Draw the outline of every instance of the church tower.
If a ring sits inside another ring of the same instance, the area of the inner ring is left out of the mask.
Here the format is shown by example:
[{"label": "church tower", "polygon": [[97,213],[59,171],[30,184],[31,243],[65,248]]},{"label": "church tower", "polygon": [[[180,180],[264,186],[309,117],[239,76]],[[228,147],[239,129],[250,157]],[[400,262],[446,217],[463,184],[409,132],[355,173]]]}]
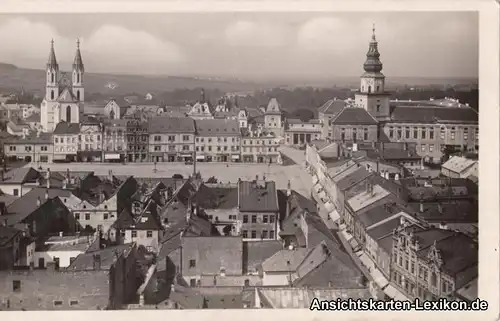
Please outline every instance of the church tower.
[{"label": "church tower", "polygon": [[83,82],[84,70],[84,66],[80,50],[80,42],[78,38],[77,43],[77,48],[74,59],[72,67],[72,92],[76,99],[80,102],[84,102],[84,89]]},{"label": "church tower", "polygon": [[59,95],[59,66],[56,57],[54,47],[54,40],[51,41],[51,46],[48,61],[46,67],[46,95],[45,99],[48,101],[56,101]]},{"label": "church tower", "polygon": [[390,94],[385,91],[385,76],[381,73],[383,65],[379,58],[380,58],[380,54],[378,50],[378,43],[375,34],[375,27],[372,28],[373,33],[366,56],[366,60],[363,66],[365,72],[361,77],[360,91],[355,96],[355,103],[356,105],[365,109],[374,117],[378,120],[388,120],[390,116],[390,110],[389,106],[390,98]]}]

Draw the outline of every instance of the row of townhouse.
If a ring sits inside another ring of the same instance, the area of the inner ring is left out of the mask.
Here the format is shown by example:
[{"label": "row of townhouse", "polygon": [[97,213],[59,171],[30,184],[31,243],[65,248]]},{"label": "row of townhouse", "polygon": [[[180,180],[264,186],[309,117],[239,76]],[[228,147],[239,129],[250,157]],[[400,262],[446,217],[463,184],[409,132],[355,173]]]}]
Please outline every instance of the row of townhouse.
[{"label": "row of townhouse", "polygon": [[95,121],[87,121],[83,123],[59,123],[52,133],[41,133],[26,135],[22,138],[8,139],[4,140],[4,152],[7,159],[19,159],[31,162],[167,162],[191,162],[195,160],[201,162],[248,162],[271,163],[280,162],[279,140],[273,133],[265,131],[261,128],[240,128],[237,120],[223,119],[206,119],[194,120],[190,118],[155,117],[146,122],[135,119],[114,119],[103,122]]},{"label": "row of townhouse", "polygon": [[[379,290],[387,296],[399,299],[411,299],[436,300],[443,297],[451,297],[464,300],[474,300],[477,296],[478,254],[478,243],[470,233],[466,232],[465,225],[472,226],[477,224],[477,201],[472,197],[468,199],[452,197],[412,200],[410,193],[414,194],[416,188],[423,194],[426,187],[433,189],[429,181],[421,187],[413,187],[410,191],[407,183],[403,184],[399,178],[387,179],[386,171],[398,171],[398,165],[377,161],[375,166],[369,165],[367,158],[349,159],[333,162],[323,160],[315,147],[308,145],[306,151],[306,162],[314,183],[312,191],[313,197],[325,206],[329,212],[329,219],[337,223],[344,238],[354,254],[368,270]],[[450,186],[445,190],[453,191],[459,187]]]}]

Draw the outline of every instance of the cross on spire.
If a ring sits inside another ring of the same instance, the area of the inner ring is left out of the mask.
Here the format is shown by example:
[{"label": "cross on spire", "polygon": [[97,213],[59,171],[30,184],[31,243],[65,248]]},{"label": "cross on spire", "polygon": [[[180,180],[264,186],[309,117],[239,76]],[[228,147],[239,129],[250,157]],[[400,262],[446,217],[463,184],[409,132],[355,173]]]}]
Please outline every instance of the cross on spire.
[{"label": "cross on spire", "polygon": [[373,23],[372,28],[372,39],[375,40],[376,40],[375,35],[375,23]]}]

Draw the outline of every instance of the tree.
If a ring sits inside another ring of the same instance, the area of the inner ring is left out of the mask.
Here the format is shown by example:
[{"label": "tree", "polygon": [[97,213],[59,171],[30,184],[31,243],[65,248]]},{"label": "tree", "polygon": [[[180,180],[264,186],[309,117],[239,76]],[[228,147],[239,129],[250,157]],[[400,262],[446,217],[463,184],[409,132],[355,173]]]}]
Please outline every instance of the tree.
[{"label": "tree", "polygon": [[292,117],[299,118],[301,121],[306,122],[314,118],[314,113],[312,110],[303,108],[299,108],[299,109],[294,110],[292,114],[291,113]]},{"label": "tree", "polygon": [[232,230],[232,226],[230,225],[226,225],[223,229],[224,236],[230,236],[231,230]]}]

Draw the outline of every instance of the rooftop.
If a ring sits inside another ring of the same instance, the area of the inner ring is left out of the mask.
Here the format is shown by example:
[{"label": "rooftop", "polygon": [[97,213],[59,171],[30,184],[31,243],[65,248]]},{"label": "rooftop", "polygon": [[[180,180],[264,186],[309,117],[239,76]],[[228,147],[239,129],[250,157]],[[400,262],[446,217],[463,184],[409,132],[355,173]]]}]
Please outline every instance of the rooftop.
[{"label": "rooftop", "polygon": [[392,108],[391,117],[391,122],[418,123],[478,123],[478,113],[474,109],[467,107],[454,108],[454,107],[447,108],[422,106],[398,106]]},{"label": "rooftop", "polygon": [[195,122],[198,135],[203,136],[239,136],[240,134],[239,125],[237,120],[225,119],[204,119],[200,120],[196,120]]},{"label": "rooftop", "polygon": [[111,267],[121,255],[128,256],[134,247],[136,243],[128,243],[130,244],[119,245],[81,254],[77,256],[75,260],[65,270],[72,271],[81,271],[94,270],[95,268],[94,264],[96,255],[99,255],[100,261],[100,270],[109,270]]},{"label": "rooftop", "polygon": [[206,184],[202,184],[196,193],[194,199],[197,205],[204,209],[230,209],[238,207],[238,189],[231,187],[207,186]]},{"label": "rooftop", "polygon": [[330,99],[323,105],[318,109],[318,112],[321,113],[328,115],[332,115],[334,116],[336,115],[346,107],[347,103],[343,100],[334,99]]},{"label": "rooftop", "polygon": [[28,144],[52,144],[52,133],[32,133],[32,134],[21,137],[16,136],[7,138],[4,141],[5,144],[19,145]]},{"label": "rooftop", "polygon": [[452,156],[448,161],[443,164],[442,163],[442,168],[449,170],[456,173],[462,173],[462,172],[476,164],[477,164],[477,161],[473,160],[463,157],[456,156]]},{"label": "rooftop", "polygon": [[54,128],[53,134],[57,135],[72,134],[76,134],[80,133],[80,124],[78,123],[71,123],[61,122],[57,124],[55,130]]},{"label": "rooftop", "polygon": [[173,133],[171,134],[179,133],[194,134],[196,130],[194,120],[190,118],[186,117],[180,118],[172,117],[159,116],[152,118],[149,122],[149,132],[153,134],[157,133],[159,134],[166,133],[164,134]]},{"label": "rooftop", "polygon": [[348,200],[348,203],[354,212],[356,212],[375,202],[376,202],[390,195],[390,193],[379,185],[374,185],[372,192],[368,191],[364,191],[356,195]]},{"label": "rooftop", "polygon": [[277,241],[271,241],[249,242],[243,242],[243,267],[244,273],[250,271],[256,271],[260,269],[263,262],[272,256],[279,251],[283,249],[283,246],[281,242],[276,240]]},{"label": "rooftop", "polygon": [[0,184],[14,184],[37,183],[37,181],[41,176],[39,172],[31,167],[21,167],[19,168],[13,169],[4,173],[0,178]]},{"label": "rooftop", "polygon": [[378,123],[376,119],[367,112],[364,108],[350,107],[346,107],[336,116],[331,120],[331,124],[340,125],[377,125]]},{"label": "rooftop", "polygon": [[239,187],[239,206],[240,212],[279,212],[276,187],[275,182],[265,181],[239,181],[238,185]]}]

